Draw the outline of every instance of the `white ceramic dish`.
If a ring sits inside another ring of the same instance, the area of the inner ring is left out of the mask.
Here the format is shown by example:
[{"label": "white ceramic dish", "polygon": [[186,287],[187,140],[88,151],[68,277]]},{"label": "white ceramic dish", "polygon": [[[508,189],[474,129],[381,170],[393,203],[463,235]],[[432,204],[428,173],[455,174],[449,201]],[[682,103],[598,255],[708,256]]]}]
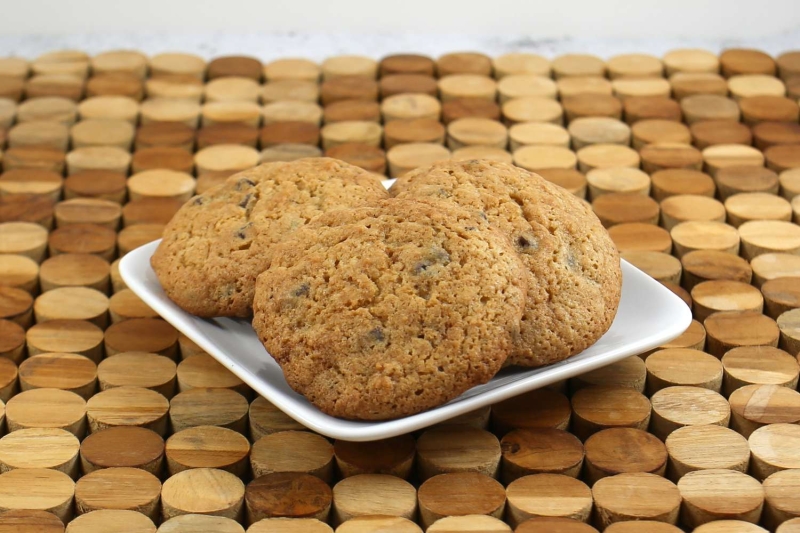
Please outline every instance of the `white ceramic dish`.
[{"label": "white ceramic dish", "polygon": [[288,386],[278,365],[269,355],[246,320],[226,319],[202,319],[184,312],[165,295],[150,265],[150,258],[158,245],[157,241],[145,245],[127,254],[120,263],[120,273],[127,286],[160,315],[243,380],[257,392],[293,418],[313,430],[329,437],[355,441],[377,440],[410,432],[537,388],[580,374],[656,347],[680,335],[690,325],[691,313],[685,303],[659,283],[626,262],[622,261],[623,283],[621,305],[611,328],[599,341],[584,352],[559,363],[536,369],[504,369],[488,383],[473,388],[446,404],[419,414],[389,421],[369,422],[343,420],[324,414]]}]

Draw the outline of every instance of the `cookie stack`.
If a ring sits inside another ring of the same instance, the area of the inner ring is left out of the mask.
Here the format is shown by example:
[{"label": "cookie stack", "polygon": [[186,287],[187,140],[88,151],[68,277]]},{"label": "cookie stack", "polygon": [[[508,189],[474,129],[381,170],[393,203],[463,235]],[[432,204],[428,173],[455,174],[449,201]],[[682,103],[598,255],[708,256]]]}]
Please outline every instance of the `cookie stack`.
[{"label": "cookie stack", "polygon": [[270,355],[279,363],[290,386],[327,414],[348,419],[379,420],[409,415],[443,404],[476,385],[489,381],[504,365],[539,366],[562,360],[591,346],[610,326],[619,303],[621,284],[619,260],[614,244],[587,204],[535,174],[506,164],[486,161],[444,162],[406,174],[387,193],[378,177],[337,160],[321,158],[263,165],[234,176],[184,205],[167,227],[151,263],[168,296],[186,311],[201,316],[253,317],[253,326]]}]

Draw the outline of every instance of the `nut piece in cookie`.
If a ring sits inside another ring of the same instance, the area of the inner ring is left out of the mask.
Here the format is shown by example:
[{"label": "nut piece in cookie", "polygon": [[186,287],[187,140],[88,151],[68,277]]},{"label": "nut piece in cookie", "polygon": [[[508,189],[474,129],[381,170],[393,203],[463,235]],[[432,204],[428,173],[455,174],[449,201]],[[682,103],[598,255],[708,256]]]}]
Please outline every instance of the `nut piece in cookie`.
[{"label": "nut piece in cookie", "polygon": [[272,246],[319,214],[333,210],[364,205],[389,197],[379,178],[353,165],[327,158],[311,158],[283,163],[267,163],[232,176],[224,183],[189,200],[172,219],[165,229],[163,239],[150,261],[167,295],[185,311],[203,317],[227,316],[246,317],[251,315],[255,279],[269,264]]},{"label": "nut piece in cookie", "polygon": [[616,314],[621,294],[621,273],[618,252],[607,232],[589,207],[567,191],[526,170],[501,162],[468,160],[442,162],[410,172],[397,180],[390,191],[394,197],[406,199],[438,198],[448,200],[486,219],[509,238],[527,269],[528,293],[520,334],[508,364],[534,367],[556,362],[581,352],[597,341],[609,328]]},{"label": "nut piece in cookie", "polygon": [[447,402],[473,386],[487,382],[503,365],[515,342],[524,306],[527,278],[524,267],[506,237],[490,227],[487,222],[450,203],[391,199],[372,206],[325,213],[276,246],[271,266],[257,278],[253,326],[269,352],[281,366],[290,386],[327,414],[348,419],[381,420],[414,414]]}]

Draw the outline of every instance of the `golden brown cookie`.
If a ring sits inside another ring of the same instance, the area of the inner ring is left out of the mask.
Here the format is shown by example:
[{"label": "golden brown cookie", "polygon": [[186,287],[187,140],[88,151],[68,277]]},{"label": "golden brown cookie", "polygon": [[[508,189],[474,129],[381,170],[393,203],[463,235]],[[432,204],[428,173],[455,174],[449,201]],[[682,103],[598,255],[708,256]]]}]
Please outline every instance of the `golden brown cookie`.
[{"label": "golden brown cookie", "polygon": [[348,419],[379,420],[414,414],[449,401],[471,387],[488,381],[502,366],[513,347],[525,303],[526,281],[524,268],[507,238],[479,217],[449,202],[390,199],[369,207],[333,211],[321,215],[275,247],[271,266],[257,278],[253,326],[272,357],[280,364],[289,385],[327,414]]},{"label": "golden brown cookie", "polygon": [[527,303],[515,349],[508,362],[512,364],[533,367],[559,361],[582,351],[597,341],[609,328],[616,313],[620,297],[621,279],[619,256],[611,239],[589,207],[567,191],[551,184],[538,175],[504,163],[472,160],[440,163],[413,171],[398,179],[390,191],[398,198],[432,198],[448,199],[472,211],[487,216],[490,223],[508,236],[528,270]]},{"label": "golden brown cookie", "polygon": [[250,317],[255,279],[268,265],[271,246],[318,215],[331,210],[362,205],[389,197],[379,178],[357,167],[330,158],[309,158],[290,162],[264,164],[231,176],[223,183],[188,201],[178,212],[166,227],[163,240],[150,261],[167,295],[185,311],[204,317],[225,316]]}]

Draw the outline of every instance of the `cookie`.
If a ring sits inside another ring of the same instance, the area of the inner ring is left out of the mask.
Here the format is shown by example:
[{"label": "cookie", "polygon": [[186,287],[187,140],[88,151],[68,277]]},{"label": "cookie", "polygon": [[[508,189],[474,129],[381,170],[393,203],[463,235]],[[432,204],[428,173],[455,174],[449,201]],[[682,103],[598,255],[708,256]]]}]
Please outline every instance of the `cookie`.
[{"label": "cookie", "polygon": [[562,188],[549,183],[538,175],[504,163],[472,160],[440,163],[413,171],[398,179],[389,192],[397,198],[427,198],[448,199],[473,212],[486,216],[492,225],[508,236],[527,269],[528,293],[519,339],[508,364],[534,367],[549,364],[579,353],[594,343],[608,330],[615,316],[621,293],[620,260],[614,244],[589,206]]},{"label": "cookie", "polygon": [[253,326],[266,348],[282,368],[288,384],[326,414],[347,419],[380,420],[414,414],[449,401],[470,388],[488,381],[503,365],[514,344],[525,303],[526,283],[525,269],[507,238],[481,219],[450,203],[389,199],[374,206],[325,213],[276,246],[271,266],[257,278]]},{"label": "cookie", "polygon": [[168,297],[187,312],[203,317],[227,316],[248,318],[252,313],[252,303],[255,280],[269,262],[273,245],[323,212],[363,205],[387,198],[388,194],[378,178],[357,167],[330,158],[310,158],[291,162],[269,163],[235,174],[223,183],[188,201],[166,226],[162,240],[151,260],[151,264]]}]

